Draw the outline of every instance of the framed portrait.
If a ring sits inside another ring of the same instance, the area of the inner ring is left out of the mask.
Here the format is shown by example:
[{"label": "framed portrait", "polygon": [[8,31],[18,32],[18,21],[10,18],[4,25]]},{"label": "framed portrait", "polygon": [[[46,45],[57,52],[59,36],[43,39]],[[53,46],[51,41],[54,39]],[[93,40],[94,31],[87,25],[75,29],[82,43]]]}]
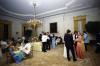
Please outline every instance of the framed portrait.
[{"label": "framed portrait", "polygon": [[55,23],[50,23],[50,33],[57,33],[57,22],[53,22]]}]

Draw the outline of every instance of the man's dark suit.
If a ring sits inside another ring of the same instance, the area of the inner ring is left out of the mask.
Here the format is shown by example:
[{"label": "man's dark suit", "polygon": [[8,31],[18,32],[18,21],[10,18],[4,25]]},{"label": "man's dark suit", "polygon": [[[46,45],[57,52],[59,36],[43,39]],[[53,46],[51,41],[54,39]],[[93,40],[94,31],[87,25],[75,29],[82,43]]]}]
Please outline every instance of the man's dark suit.
[{"label": "man's dark suit", "polygon": [[76,60],[75,55],[73,44],[74,44],[73,37],[71,34],[65,34],[64,38],[65,44],[67,51],[67,56],[68,60],[70,60],[69,51],[70,49],[73,56],[73,60]]}]

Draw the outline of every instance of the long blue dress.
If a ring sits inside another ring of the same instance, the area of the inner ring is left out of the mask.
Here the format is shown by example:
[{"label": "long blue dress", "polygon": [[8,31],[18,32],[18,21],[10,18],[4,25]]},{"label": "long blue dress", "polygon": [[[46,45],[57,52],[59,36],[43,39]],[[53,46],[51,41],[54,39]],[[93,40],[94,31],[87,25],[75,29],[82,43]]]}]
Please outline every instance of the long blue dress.
[{"label": "long blue dress", "polygon": [[56,37],[52,37],[52,48],[55,48],[56,46]]}]

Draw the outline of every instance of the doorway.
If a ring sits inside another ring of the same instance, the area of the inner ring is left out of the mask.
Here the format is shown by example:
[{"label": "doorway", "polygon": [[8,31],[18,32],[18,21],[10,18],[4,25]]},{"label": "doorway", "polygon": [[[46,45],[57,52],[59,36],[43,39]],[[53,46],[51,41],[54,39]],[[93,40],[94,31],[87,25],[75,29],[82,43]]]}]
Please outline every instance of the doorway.
[{"label": "doorway", "polygon": [[10,38],[11,38],[11,32],[12,34],[11,29],[11,22],[10,22],[6,20],[0,20],[0,41],[2,39],[6,40]]},{"label": "doorway", "polygon": [[82,33],[84,33],[82,32],[86,30],[85,26],[86,22],[86,16],[75,16],[74,18],[73,16],[74,22],[74,31],[78,31]]}]

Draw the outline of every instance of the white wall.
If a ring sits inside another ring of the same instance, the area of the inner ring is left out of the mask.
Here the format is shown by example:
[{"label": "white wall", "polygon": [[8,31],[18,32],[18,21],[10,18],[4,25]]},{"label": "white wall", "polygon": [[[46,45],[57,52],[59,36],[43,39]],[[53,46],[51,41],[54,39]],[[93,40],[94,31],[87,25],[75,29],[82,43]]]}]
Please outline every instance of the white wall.
[{"label": "white wall", "polygon": [[43,23],[43,19],[39,19],[42,21],[42,23],[37,29],[38,37],[40,33],[41,34],[43,30],[43,27],[45,22],[44,21]]},{"label": "white wall", "polygon": [[5,16],[0,16],[0,19],[7,20],[12,22],[12,37],[16,38],[14,37],[16,37],[16,32],[19,32],[19,36],[22,36],[22,23],[24,23],[24,21],[22,20],[17,19]]},{"label": "white wall", "polygon": [[[66,32],[67,29],[71,29],[73,32],[74,30],[73,16],[86,15],[87,17],[87,22],[90,21],[97,21],[95,20],[100,21],[100,16],[99,18],[100,13],[100,9],[99,11],[98,8],[90,8],[92,9],[87,9],[79,11],[72,12],[70,13],[66,13],[58,15],[47,17],[41,19],[43,22],[42,26],[38,28],[37,32],[38,30],[38,34],[39,34],[43,31],[48,32],[50,32],[50,25],[48,24],[55,22],[59,23],[58,24],[57,27],[59,28],[57,29],[60,35],[63,37],[65,32]],[[17,19],[12,18],[10,17],[4,16],[0,16],[0,19],[3,19],[8,20],[12,22],[12,36],[15,37],[16,37],[16,32],[19,32],[19,36],[22,36],[22,23],[26,22],[25,21]]]},{"label": "white wall", "polygon": [[44,21],[43,31],[48,32],[50,32],[50,23],[57,22],[57,30],[60,34],[63,33],[64,29],[63,31],[63,14],[59,15],[58,15],[50,17],[44,18],[43,23]]},{"label": "white wall", "polygon": [[[87,23],[89,21],[100,21],[100,16],[99,18],[100,13],[98,9],[99,8],[92,8],[90,9],[86,9],[82,10],[69,13],[62,14],[48,17],[44,18],[43,19],[44,24],[43,25],[43,31],[48,32],[50,32],[50,28],[49,24],[53,22],[57,22],[58,24],[58,31],[63,38],[65,31],[68,29],[72,29],[70,30],[74,31],[74,27],[73,16],[87,15],[86,16],[87,21],[86,19]],[[91,37],[91,39],[92,39],[92,38]]]}]

